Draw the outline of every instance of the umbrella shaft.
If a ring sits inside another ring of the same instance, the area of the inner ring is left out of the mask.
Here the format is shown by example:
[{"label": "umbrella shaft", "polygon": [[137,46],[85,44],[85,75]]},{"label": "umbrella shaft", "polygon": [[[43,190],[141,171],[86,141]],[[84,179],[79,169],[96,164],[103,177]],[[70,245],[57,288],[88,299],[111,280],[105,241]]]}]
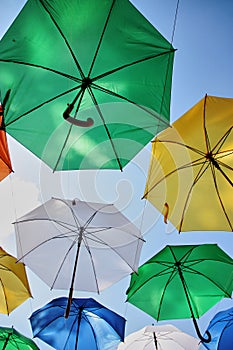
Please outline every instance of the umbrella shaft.
[{"label": "umbrella shaft", "polygon": [[153,336],[155,345],[155,349],[158,350],[158,344],[155,332],[153,332]]},{"label": "umbrella shaft", "polygon": [[179,263],[177,263],[177,267],[180,278],[183,286],[186,297],[191,314],[191,315],[196,332],[199,338],[202,342],[208,343],[211,341],[211,337],[209,332],[207,330],[207,338],[204,338],[201,334],[195,317],[193,312],[192,307],[188,293],[187,289],[183,275],[181,268]]},{"label": "umbrella shaft", "polygon": [[[67,306],[65,314],[65,318],[68,318],[72,301],[74,283],[76,274],[77,267],[79,254],[80,249],[81,245],[81,239],[79,239],[77,247],[77,250],[75,260],[73,271],[72,277],[71,284],[69,292],[69,294]],[[82,235],[82,232],[80,232],[80,235]]]}]

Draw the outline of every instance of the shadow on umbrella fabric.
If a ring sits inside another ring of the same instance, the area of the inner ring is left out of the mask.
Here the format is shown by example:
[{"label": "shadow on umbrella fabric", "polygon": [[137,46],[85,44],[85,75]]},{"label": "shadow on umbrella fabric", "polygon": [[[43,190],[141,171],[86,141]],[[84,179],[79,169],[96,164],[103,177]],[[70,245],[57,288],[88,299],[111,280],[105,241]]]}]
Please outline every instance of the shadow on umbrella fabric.
[{"label": "shadow on umbrella fabric", "polygon": [[32,313],[30,320],[34,337],[37,337],[54,347],[57,350],[85,350],[89,349],[96,350],[114,350],[119,342],[124,340],[125,326],[125,319],[113,311],[107,308],[91,298],[73,298],[71,305],[70,314],[68,318],[64,318],[64,313],[66,309],[67,300],[64,296],[53,300],[41,308]]},{"label": "shadow on umbrella fabric", "polygon": [[[128,0],[94,1],[83,1],[69,0],[69,7],[66,0],[55,1],[51,3],[46,0],[28,0],[23,8],[0,42],[0,86],[4,96],[10,88],[12,93],[6,103],[4,117],[5,131],[18,141],[54,170],[94,169],[103,168],[121,170],[158,132],[169,126],[171,89],[174,52],[174,48],[159,32]],[[105,162],[97,161],[100,155],[104,155]],[[118,114],[116,105],[124,106]],[[134,110],[127,112],[127,108]],[[107,103],[110,107],[104,108]]]}]

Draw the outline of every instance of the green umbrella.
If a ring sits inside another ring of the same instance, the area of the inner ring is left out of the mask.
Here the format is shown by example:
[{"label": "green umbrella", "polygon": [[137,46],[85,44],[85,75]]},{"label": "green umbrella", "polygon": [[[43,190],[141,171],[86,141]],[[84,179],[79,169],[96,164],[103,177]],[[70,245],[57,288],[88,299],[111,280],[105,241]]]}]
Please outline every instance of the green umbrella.
[{"label": "green umbrella", "polygon": [[13,327],[11,328],[0,327],[0,344],[1,350],[39,350],[39,349],[35,343],[30,339],[24,336],[20,333],[16,331]]},{"label": "green umbrella", "polygon": [[205,244],[201,245],[167,246],[145,263],[139,267],[138,272],[132,274],[130,285],[127,291],[127,301],[133,304],[153,317],[157,320],[166,320],[175,319],[192,318],[198,336],[204,342],[209,342],[211,339],[209,333],[207,339],[201,336],[197,323],[196,318],[198,318],[223,298],[226,297],[230,298],[233,288],[233,259],[229,256],[215,244]]},{"label": "green umbrella", "polygon": [[170,114],[170,99],[174,49],[170,43],[160,34],[128,0],[105,0],[101,1],[85,0],[29,0],[0,42],[0,90],[5,103],[3,128],[12,136],[46,163],[54,170],[91,169],[102,168],[121,169],[160,131],[169,126]]}]

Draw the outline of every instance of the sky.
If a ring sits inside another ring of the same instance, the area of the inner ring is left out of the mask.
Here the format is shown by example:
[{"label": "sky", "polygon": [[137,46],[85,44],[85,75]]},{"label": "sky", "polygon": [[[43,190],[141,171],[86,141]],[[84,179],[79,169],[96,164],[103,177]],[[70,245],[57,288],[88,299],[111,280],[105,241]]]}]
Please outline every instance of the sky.
[{"label": "sky", "polygon": [[[232,232],[191,232],[178,234],[176,230],[170,225],[164,225],[162,216],[150,204],[141,199],[145,185],[150,156],[150,144],[137,155],[126,167],[123,172],[109,171],[78,171],[62,173],[55,173],[8,135],[9,145],[14,172],[0,183],[0,191],[1,205],[0,218],[1,226],[0,243],[3,248],[11,254],[16,255],[16,249],[13,222],[18,218],[42,203],[54,196],[72,199],[76,197],[82,200],[112,202],[141,229],[146,241],[142,250],[140,265],[168,244],[189,244],[216,243],[233,258]],[[179,5],[173,41],[173,45],[176,49],[173,72],[173,80],[171,98],[171,122],[176,120],[202,98],[205,94],[223,97],[233,97],[233,4],[231,0],[220,1],[216,0],[180,0]],[[147,324],[158,323],[154,319],[127,302],[125,292],[128,287],[130,278],[125,278],[99,295],[89,293],[75,292],[75,297],[92,297],[119,314],[126,318],[126,335],[139,329]],[[27,268],[28,277],[33,297],[14,310],[10,315],[0,315],[0,326],[13,326],[19,331],[28,337],[32,337],[30,326],[28,319],[31,313],[54,298],[60,296],[66,296],[66,291],[53,291]],[[137,9],[171,42],[177,1],[172,0],[132,0]],[[1,9],[0,38],[4,34],[26,2],[22,0],[0,0]],[[232,300],[225,299],[216,305],[197,321],[203,333],[214,314],[221,310],[232,306]],[[191,320],[162,321],[157,324],[171,323],[189,334],[196,336]],[[36,338],[35,341],[42,350],[52,348]]]}]

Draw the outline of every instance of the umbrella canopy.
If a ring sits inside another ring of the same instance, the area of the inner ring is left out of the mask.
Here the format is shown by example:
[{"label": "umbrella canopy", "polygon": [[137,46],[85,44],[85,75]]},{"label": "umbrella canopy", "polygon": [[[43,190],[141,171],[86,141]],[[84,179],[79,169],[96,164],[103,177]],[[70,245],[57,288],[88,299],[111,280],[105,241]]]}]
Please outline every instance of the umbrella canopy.
[{"label": "umbrella canopy", "polygon": [[30,339],[26,337],[17,331],[12,327],[13,328],[8,328],[0,327],[0,346],[2,350],[39,350],[39,349],[35,343]]},{"label": "umbrella canopy", "polygon": [[165,214],[165,222],[167,217],[179,231],[207,230],[216,231],[233,231],[233,203],[232,198],[233,192],[232,188],[233,182],[233,135],[232,131],[233,123],[233,99],[210,96],[206,96],[181,117],[173,123],[171,128],[164,130],[153,142],[151,160],[144,197],[150,201],[157,209]]},{"label": "umbrella canopy", "polygon": [[70,300],[73,289],[98,292],[110,286],[137,269],[142,245],[144,241],[138,228],[132,223],[112,204],[94,203],[77,200],[65,200],[53,198],[16,221],[16,230],[17,253],[19,260],[23,260],[26,264],[52,288],[61,289],[70,289]]},{"label": "umbrella canopy", "polygon": [[34,336],[39,338],[52,346],[57,350],[87,350],[112,350],[117,348],[118,343],[124,339],[125,323],[125,319],[107,308],[91,298],[73,298],[71,306],[70,315],[68,319],[64,318],[64,312],[66,308],[67,298],[61,297],[53,300],[32,314],[30,320]]},{"label": "umbrella canopy", "polygon": [[159,326],[147,326],[135,332],[130,334],[125,338],[124,343],[119,344],[118,350],[197,350],[199,347],[199,340],[183,332],[174,326],[172,325],[163,325]]},{"label": "umbrella canopy", "polygon": [[221,311],[214,316],[209,325],[207,329],[211,335],[212,339],[210,343],[206,344],[202,344],[209,350],[223,350],[232,349],[233,347],[233,307],[229,308],[229,309]]},{"label": "umbrella canopy", "polygon": [[17,259],[8,253],[0,247],[0,309],[0,313],[7,314],[11,313],[14,309],[20,305],[31,296],[31,294],[26,274],[25,268],[23,263],[17,261]]},{"label": "umbrella canopy", "polygon": [[8,148],[7,140],[5,130],[4,131],[3,119],[4,103],[1,104],[1,101],[0,104],[0,181],[4,179],[7,176],[13,171],[12,169],[10,156]]},{"label": "umbrella canopy", "polygon": [[[12,168],[10,156],[8,148],[7,140],[5,131],[1,129],[0,130],[0,181],[1,181],[6,177],[13,171]],[[2,119],[0,115],[0,124]]]},{"label": "umbrella canopy", "polygon": [[128,0],[93,1],[89,0],[82,1],[70,0],[68,6],[66,0],[29,0],[0,42],[0,68],[1,72],[0,85],[3,96],[8,95],[4,116],[4,124],[7,132],[46,163],[54,170],[107,168],[112,169],[121,169],[153,138],[155,134],[169,125],[171,83],[174,52],[172,45],[156,30]]},{"label": "umbrella canopy", "polygon": [[201,340],[206,341],[201,335],[197,323],[196,318],[198,318],[224,297],[230,297],[233,289],[233,282],[232,278],[233,268],[233,259],[223,251],[215,244],[205,244],[201,245],[167,246],[141,266],[139,268],[137,273],[132,274],[129,288],[127,292],[127,301],[133,304],[153,317],[157,320],[180,319],[192,317],[197,333]]}]

